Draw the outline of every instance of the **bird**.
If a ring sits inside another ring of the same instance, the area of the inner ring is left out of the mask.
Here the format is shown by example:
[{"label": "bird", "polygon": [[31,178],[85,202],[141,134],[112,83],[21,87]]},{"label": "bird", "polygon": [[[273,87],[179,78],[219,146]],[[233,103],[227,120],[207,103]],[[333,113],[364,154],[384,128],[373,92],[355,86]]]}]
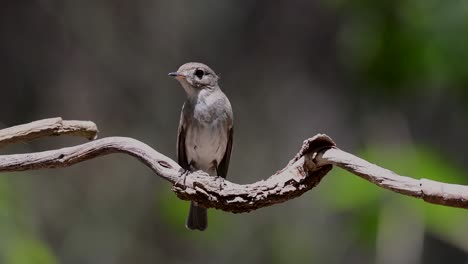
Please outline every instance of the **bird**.
[{"label": "bird", "polygon": [[[226,179],[233,145],[233,113],[230,101],[220,88],[218,83],[219,78],[213,70],[205,64],[194,62],[184,63],[176,72],[172,72],[167,75],[174,77],[181,85],[187,94],[187,98],[182,108],[178,129],[177,144],[177,157],[179,165],[184,169],[191,172],[201,170],[207,173],[211,176],[219,176]],[[186,223],[187,229],[204,231],[208,226],[207,209],[192,201]]]}]

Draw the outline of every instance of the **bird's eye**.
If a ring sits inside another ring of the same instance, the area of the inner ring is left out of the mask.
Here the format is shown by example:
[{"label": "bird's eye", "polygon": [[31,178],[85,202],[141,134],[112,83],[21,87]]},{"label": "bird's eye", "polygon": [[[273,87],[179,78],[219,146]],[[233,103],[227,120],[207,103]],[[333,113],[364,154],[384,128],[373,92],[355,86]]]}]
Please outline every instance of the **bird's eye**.
[{"label": "bird's eye", "polygon": [[199,69],[197,69],[194,74],[200,79],[202,79],[204,75],[205,74],[203,70]]}]

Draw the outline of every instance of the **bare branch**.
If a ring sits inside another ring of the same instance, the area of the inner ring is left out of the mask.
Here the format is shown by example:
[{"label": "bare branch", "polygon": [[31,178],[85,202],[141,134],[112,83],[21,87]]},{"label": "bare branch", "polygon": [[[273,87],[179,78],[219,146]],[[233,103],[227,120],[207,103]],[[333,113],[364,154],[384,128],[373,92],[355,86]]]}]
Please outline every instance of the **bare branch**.
[{"label": "bare branch", "polygon": [[201,171],[190,173],[185,172],[176,162],[153,149],[147,145],[135,139],[122,137],[110,137],[71,147],[35,153],[7,155],[0,156],[0,172],[65,167],[100,156],[112,153],[124,153],[135,157],[146,165],[158,175],[173,184],[173,190],[180,199],[197,201],[200,205],[210,208],[215,208],[236,213],[246,212],[292,199],[315,187],[326,174],[331,170],[333,165],[340,167],[371,182],[380,187],[403,194],[419,198],[431,203],[464,208],[468,208],[468,186],[442,183],[423,179],[419,180],[399,175],[336,148],[335,144],[328,136],[319,134],[312,138],[305,141],[299,153],[284,168],[267,179],[250,184],[241,185],[230,182],[219,177],[212,177]]},{"label": "bare branch", "polygon": [[123,137],[107,137],[82,144],[76,146],[40,152],[23,154],[3,155],[0,156],[0,172],[7,172],[31,170],[49,168],[56,168],[67,167],[96,157],[114,153],[124,153],[136,157],[160,176],[174,184],[183,171],[179,165],[174,161],[156,151],[147,145],[135,139]]},{"label": "bare branch", "polygon": [[0,147],[13,143],[21,141],[30,141],[41,137],[61,135],[68,135],[84,137],[90,139],[95,139],[98,132],[97,126],[93,122],[89,121],[63,120],[59,117],[55,118],[52,118],[36,121],[26,124],[15,126],[0,130]]},{"label": "bare branch", "polygon": [[422,199],[427,202],[442,205],[464,208],[468,208],[468,186],[443,183],[426,179],[419,180],[405,176],[401,176],[389,170],[380,167],[374,164],[368,162],[360,158],[336,148],[331,148],[318,154],[316,160],[318,166],[331,164],[337,166],[363,178],[381,187],[392,191]]},{"label": "bare branch", "polygon": [[419,180],[399,175],[387,169],[382,168],[374,164],[368,162],[351,154],[336,148],[331,148],[318,154],[316,160],[318,165],[331,164],[340,167],[373,183],[383,188],[407,195],[417,197],[421,197],[421,190]]}]

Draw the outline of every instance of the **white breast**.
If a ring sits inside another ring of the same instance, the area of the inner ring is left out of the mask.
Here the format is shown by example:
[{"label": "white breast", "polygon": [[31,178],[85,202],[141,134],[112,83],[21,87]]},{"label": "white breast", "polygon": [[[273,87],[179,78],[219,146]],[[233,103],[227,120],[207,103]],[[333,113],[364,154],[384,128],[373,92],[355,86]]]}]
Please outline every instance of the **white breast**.
[{"label": "white breast", "polygon": [[195,163],[197,168],[212,174],[217,174],[213,167],[215,160],[218,165],[224,156],[226,150],[227,140],[228,140],[227,135],[228,132],[225,126],[223,126],[219,120],[215,120],[214,122],[206,124],[198,124],[190,127],[186,133],[186,150],[188,161],[192,161]]}]

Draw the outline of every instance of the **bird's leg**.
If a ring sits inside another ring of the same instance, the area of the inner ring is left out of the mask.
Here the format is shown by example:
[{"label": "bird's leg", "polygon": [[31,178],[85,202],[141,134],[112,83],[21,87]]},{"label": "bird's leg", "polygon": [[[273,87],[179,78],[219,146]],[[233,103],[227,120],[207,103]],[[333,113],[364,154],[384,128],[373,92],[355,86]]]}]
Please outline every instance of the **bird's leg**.
[{"label": "bird's leg", "polygon": [[221,180],[220,181],[219,190],[221,191],[223,189],[224,181],[225,179],[223,177],[219,176],[218,166],[216,161],[214,161],[214,165],[216,170],[217,179]]},{"label": "bird's leg", "polygon": [[192,172],[188,170],[184,170],[181,175],[175,183],[174,185],[178,185],[180,181],[181,182],[182,180],[182,184],[185,186],[186,177]]},{"label": "bird's leg", "polygon": [[191,170],[184,170],[184,171],[176,182],[175,185],[176,185],[182,180],[183,185],[185,186],[186,181],[186,177],[193,171],[194,171],[193,161],[192,163],[191,161],[189,165],[190,169]]}]

